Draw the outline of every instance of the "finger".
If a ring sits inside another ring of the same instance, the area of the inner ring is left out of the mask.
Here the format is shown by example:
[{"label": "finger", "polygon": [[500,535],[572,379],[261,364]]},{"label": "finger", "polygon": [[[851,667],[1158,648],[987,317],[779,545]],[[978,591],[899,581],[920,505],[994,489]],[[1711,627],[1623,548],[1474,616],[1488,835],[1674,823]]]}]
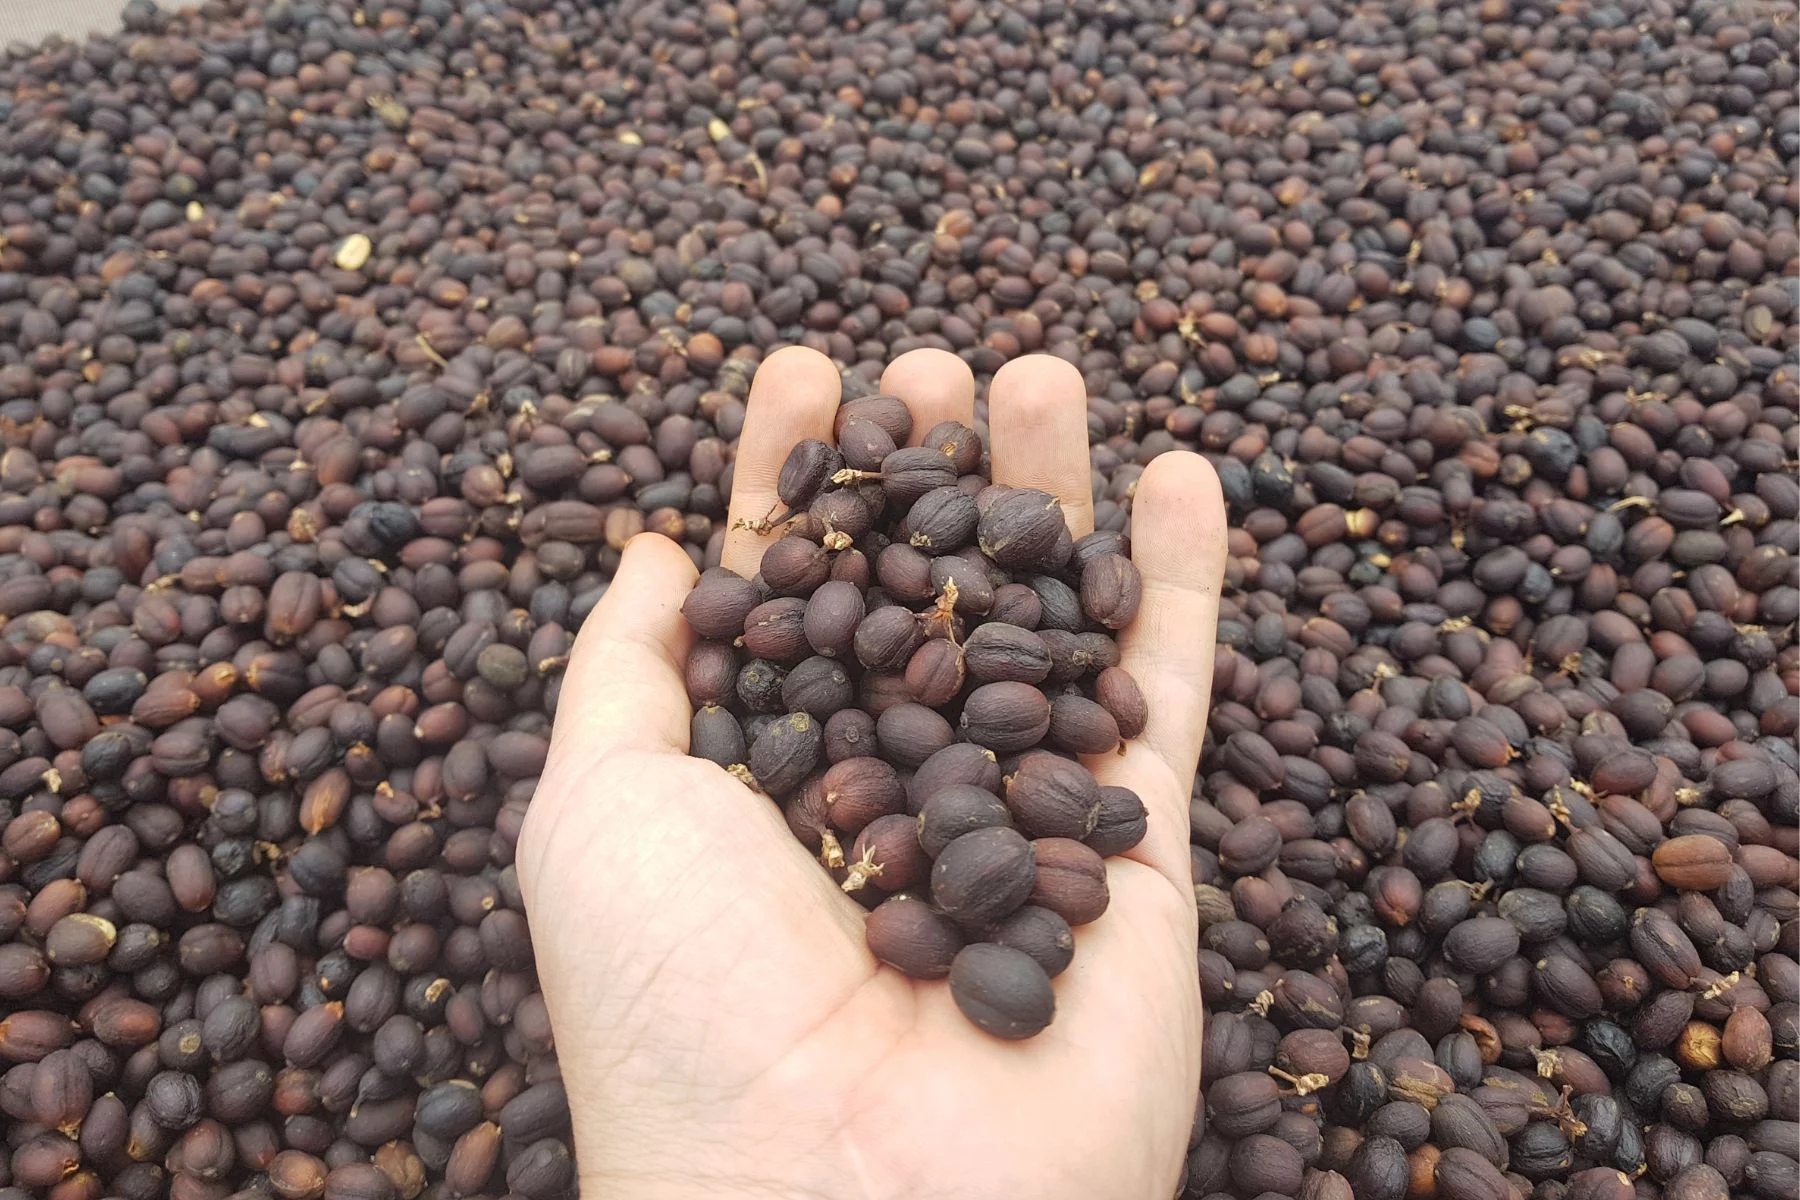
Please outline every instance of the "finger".
[{"label": "finger", "polygon": [[658,534],[644,533],[628,542],[611,585],[579,631],[560,687],[552,748],[577,747],[588,762],[622,749],[687,752],[691,712],[682,670],[694,638],[679,610],[697,576],[693,563],[676,543]]},{"label": "finger", "polygon": [[1175,452],[1154,458],[1136,484],[1132,510],[1131,555],[1142,576],[1142,600],[1136,617],[1121,635],[1121,661],[1144,693],[1149,715],[1145,730],[1121,756],[1099,756],[1092,762],[1103,781],[1134,788],[1149,808],[1149,833],[1133,855],[1178,880],[1190,875],[1187,806],[1207,719],[1226,543],[1226,515],[1222,492],[1212,468],[1197,454]]},{"label": "finger", "polygon": [[932,427],[944,421],[953,421],[972,426],[974,418],[974,378],[967,364],[954,354],[934,348],[923,348],[901,355],[882,374],[881,391],[904,400],[912,418],[911,444],[918,445]]},{"label": "finger", "polygon": [[1085,384],[1078,370],[1067,362],[1044,354],[1015,359],[1001,367],[990,386],[989,425],[994,480],[1007,486],[1037,488],[1059,498],[1072,533],[1078,538],[1093,530],[1093,512],[1088,443]]},{"label": "finger", "polygon": [[810,437],[831,442],[834,416],[840,402],[841,382],[837,369],[826,356],[804,347],[785,347],[768,356],[758,368],[751,389],[734,467],[728,527],[722,561],[724,566],[746,577],[756,574],[764,547],[781,535],[775,530],[760,534],[739,523],[779,515],[777,485],[782,466],[794,444]]}]

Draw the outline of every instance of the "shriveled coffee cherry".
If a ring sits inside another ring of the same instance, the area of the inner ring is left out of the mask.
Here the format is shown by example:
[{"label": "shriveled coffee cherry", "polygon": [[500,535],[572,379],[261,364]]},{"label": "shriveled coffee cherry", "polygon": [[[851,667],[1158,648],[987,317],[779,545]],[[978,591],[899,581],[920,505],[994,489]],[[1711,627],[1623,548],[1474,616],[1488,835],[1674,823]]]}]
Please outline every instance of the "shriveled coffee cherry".
[{"label": "shriveled coffee cherry", "polygon": [[876,757],[857,757],[835,763],[825,771],[823,781],[824,793],[832,827],[852,837],[877,818],[905,812],[905,791],[897,772],[889,762]]},{"label": "shriveled coffee cherry", "polygon": [[897,448],[894,440],[887,430],[872,420],[854,419],[843,423],[840,427],[838,446],[847,467],[864,472],[878,472],[882,461]]},{"label": "shriveled coffee cherry", "polygon": [[901,767],[915,769],[936,753],[952,743],[954,734],[946,720],[934,710],[915,703],[895,704],[884,711],[877,720],[877,741],[883,755]]},{"label": "shriveled coffee cherry", "polygon": [[974,535],[978,516],[974,498],[952,485],[934,488],[918,498],[912,505],[905,519],[907,544],[930,555],[947,554],[969,544]]},{"label": "shriveled coffee cherry", "polygon": [[750,748],[748,767],[751,774],[764,791],[775,797],[786,795],[820,764],[822,756],[822,726],[816,718],[802,712],[778,718],[757,735]]},{"label": "shriveled coffee cherry", "polygon": [[915,702],[930,707],[938,707],[948,703],[960,693],[964,680],[962,650],[949,640],[933,638],[926,641],[914,651],[905,669],[906,684]]},{"label": "shriveled coffee cherry", "polygon": [[905,608],[891,605],[871,611],[858,625],[853,638],[853,647],[856,660],[865,668],[875,671],[903,671],[915,650],[925,639],[918,616]]},{"label": "shriveled coffee cherry", "polygon": [[1148,718],[1148,705],[1135,680],[1124,667],[1112,666],[1100,671],[1094,681],[1094,699],[1113,719],[1122,738],[1129,740],[1137,737],[1146,729]]},{"label": "shriveled coffee cherry", "polygon": [[1010,754],[1025,750],[1037,744],[1050,729],[1050,702],[1043,692],[1028,684],[1017,682],[997,682],[982,685],[973,690],[965,700],[961,717],[961,730],[968,740],[987,747],[997,754]]},{"label": "shriveled coffee cherry", "polygon": [[1003,489],[981,512],[977,534],[980,549],[1001,566],[1014,570],[1046,571],[1056,569],[1055,557],[1058,540],[1068,534],[1060,501],[1047,493],[1034,489]]},{"label": "shriveled coffee cherry", "polygon": [[835,447],[817,439],[803,439],[791,449],[778,475],[777,496],[792,511],[805,508],[844,464],[842,456]]},{"label": "shriveled coffee cherry", "polygon": [[885,892],[897,892],[923,883],[932,863],[920,845],[917,822],[905,813],[881,816],[869,823],[857,836],[848,856],[846,877],[842,884],[843,891],[854,892],[871,885]]},{"label": "shriveled coffee cherry", "polygon": [[696,643],[685,665],[684,680],[690,702],[696,705],[717,704],[725,701],[734,694],[738,668],[736,653],[728,642],[702,641]]},{"label": "shriveled coffee cherry", "polygon": [[787,674],[782,683],[783,705],[791,712],[805,711],[822,720],[852,706],[855,696],[854,686],[844,665],[835,660],[815,655],[796,664]]},{"label": "shriveled coffee cherry", "polygon": [[1004,918],[1026,900],[1035,882],[1035,853],[1031,843],[1012,828],[998,827],[974,830],[950,842],[937,856],[931,872],[931,896],[940,910],[965,928],[981,930]]},{"label": "shriveled coffee cherry", "polygon": [[965,943],[962,934],[955,924],[918,897],[900,893],[886,899],[868,915],[865,932],[870,951],[880,961],[913,978],[939,980],[949,974],[953,960]]},{"label": "shriveled coffee cherry", "polygon": [[[993,599],[993,585],[986,565],[975,558],[960,553],[932,559],[929,571],[937,613],[947,611],[959,617],[980,616],[990,611]],[[940,630],[947,630],[952,627],[940,619],[935,626]]]},{"label": "shriveled coffee cherry", "polygon": [[[829,550],[842,551],[851,548],[855,541],[869,533],[874,526],[874,516],[867,501],[857,491],[846,489],[823,493],[815,498],[808,509],[808,540],[817,540]],[[834,571],[838,565],[838,560],[833,560]]]},{"label": "shriveled coffee cherry", "polygon": [[839,868],[845,865],[844,850],[830,819],[831,804],[821,778],[816,775],[803,782],[784,803],[783,810],[787,824],[797,839],[828,867]]},{"label": "shriveled coffee cherry", "polygon": [[991,620],[970,631],[963,644],[965,669],[969,678],[977,683],[1012,681],[1033,684],[1041,682],[1049,675],[1052,665],[1050,652],[1043,639],[1030,630]]},{"label": "shriveled coffee cherry", "polygon": [[1136,567],[1128,558],[1118,554],[1104,554],[1089,561],[1081,572],[1080,594],[1082,610],[1088,617],[1110,629],[1122,629],[1129,624],[1138,611],[1141,595],[1141,578]]},{"label": "shriveled coffee cherry", "polygon": [[849,758],[871,755],[877,750],[876,720],[861,708],[845,708],[831,714],[825,723],[824,748],[827,761],[837,763]]},{"label": "shriveled coffee cherry", "polygon": [[823,546],[797,535],[785,535],[769,545],[762,555],[759,573],[765,585],[777,595],[802,596],[809,594],[829,577],[830,556]]},{"label": "shriveled coffee cherry", "polygon": [[1099,754],[1117,750],[1121,743],[1120,730],[1110,713],[1099,704],[1078,694],[1060,693],[1052,698],[1048,739],[1057,748],[1076,754]]},{"label": "shriveled coffee cherry", "polygon": [[1086,838],[1093,830],[1098,820],[1100,801],[1099,787],[1091,774],[1081,764],[1051,753],[1039,751],[1025,755],[1005,783],[1005,801],[1020,829],[1032,837]]},{"label": "shriveled coffee cherry", "polygon": [[900,397],[887,394],[878,394],[849,400],[838,409],[834,419],[834,433],[840,444],[844,441],[846,428],[853,421],[867,421],[880,428],[895,446],[905,446],[910,439],[913,427],[911,411]]},{"label": "shriveled coffee cherry", "polygon": [[782,688],[787,673],[777,665],[757,658],[746,663],[738,672],[735,689],[738,698],[751,713],[779,713],[785,710]]},{"label": "shriveled coffee cherry", "polygon": [[1050,1024],[1054,1016],[1055,1002],[1049,976],[1036,960],[1021,950],[993,943],[978,943],[966,947],[955,956],[949,975],[951,994],[961,1012],[977,1027],[990,1034],[1010,1041],[1032,1037]]},{"label": "shriveled coffee cherry", "polygon": [[751,656],[785,664],[795,662],[808,654],[810,647],[803,632],[802,623],[807,606],[806,601],[796,597],[778,597],[759,605],[746,616],[741,639],[742,648]]},{"label": "shriveled coffee cherry", "polygon": [[1036,877],[1027,901],[1058,913],[1072,926],[1087,924],[1099,918],[1109,905],[1109,894],[1105,864],[1100,855],[1084,843],[1067,838],[1040,838],[1032,843],[1036,858]]},{"label": "shriveled coffee cherry", "polygon": [[918,841],[928,855],[937,856],[954,840],[977,829],[1012,826],[1012,818],[1005,805],[992,792],[966,784],[950,784],[939,788],[925,800],[916,817]]},{"label": "shriveled coffee cherry", "polygon": [[691,722],[689,753],[695,757],[707,759],[723,767],[728,767],[746,763],[747,745],[744,733],[736,718],[727,710],[715,705],[707,705],[696,710]]},{"label": "shriveled coffee cherry", "polygon": [[802,622],[802,632],[815,654],[832,658],[850,658],[857,629],[865,615],[865,603],[861,590],[852,584],[840,581],[827,581],[819,586],[807,600]]},{"label": "shriveled coffee cherry", "polygon": [[890,598],[902,604],[916,605],[931,601],[936,596],[936,587],[932,578],[932,559],[921,551],[903,542],[897,542],[884,547],[878,554],[875,565],[876,575],[882,588]]},{"label": "shriveled coffee cherry", "polygon": [[1002,777],[997,757],[989,749],[965,742],[957,742],[946,746],[922,762],[907,781],[908,809],[917,815],[926,800],[940,789],[957,784],[967,784],[999,795],[1002,784]]},{"label": "shriveled coffee cherry", "polygon": [[1120,786],[1100,786],[1099,803],[1094,826],[1085,839],[1086,844],[1104,858],[1124,853],[1139,844],[1147,832],[1147,811],[1142,801],[1134,791]]},{"label": "shriveled coffee cherry", "polygon": [[[886,501],[896,513],[903,513],[922,496],[935,488],[955,485],[956,473],[947,459],[937,452],[920,447],[902,447],[885,456],[876,477]],[[839,482],[851,482],[846,471],[838,476]]]},{"label": "shriveled coffee cherry", "polygon": [[1059,974],[1073,961],[1075,945],[1074,935],[1069,923],[1051,909],[1028,903],[995,926],[990,941],[1027,953],[1051,978]]},{"label": "shriveled coffee cherry", "polygon": [[701,637],[730,641],[742,634],[746,617],[764,599],[756,584],[722,567],[715,567],[703,573],[683,602],[682,611],[690,626]]},{"label": "shriveled coffee cherry", "polygon": [[956,421],[946,421],[936,424],[926,432],[920,443],[923,447],[935,450],[945,455],[959,475],[972,475],[980,469],[983,457],[983,447],[980,437],[974,430]]}]

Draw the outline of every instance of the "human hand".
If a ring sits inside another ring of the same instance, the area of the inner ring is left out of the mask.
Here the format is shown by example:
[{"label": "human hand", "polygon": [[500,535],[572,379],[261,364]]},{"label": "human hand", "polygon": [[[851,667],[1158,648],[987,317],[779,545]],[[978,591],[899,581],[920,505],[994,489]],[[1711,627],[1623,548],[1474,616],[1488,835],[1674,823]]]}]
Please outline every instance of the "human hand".
[{"label": "human hand", "polygon": [[[945,982],[919,982],[878,964],[865,946],[861,910],[794,838],[777,807],[711,762],[686,757],[691,711],[681,671],[693,638],[679,610],[697,572],[677,544],[649,533],[629,543],[611,586],[580,632],[563,680],[550,757],[521,835],[517,861],[570,1106],[583,1187],[591,1197],[1127,1197],[1166,1200],[1175,1188],[1197,1098],[1201,1025],[1187,811],[1210,691],[1226,532],[1223,499],[1211,468],[1195,454],[1166,453],[1149,464],[1135,489],[1131,545],[1144,582],[1140,614],[1121,635],[1122,657],[1150,704],[1149,726],[1123,753],[1086,760],[1102,783],[1131,787],[1148,807],[1148,836],[1131,852],[1108,860],[1109,911],[1078,931],[1075,963],[1055,981],[1056,1020],[1029,1042],[1003,1042],[978,1031],[957,1011]],[[1076,537],[1093,525],[1084,386],[1073,366],[1037,355],[1008,363],[991,385],[989,439],[994,480],[1058,495]],[[750,577],[771,537],[734,526],[771,508],[779,469],[796,440],[831,437],[840,376],[826,357],[797,347],[771,354],[756,374],[738,453],[724,566]],[[912,409],[915,439],[942,419],[973,424],[973,380],[965,364],[948,353],[920,349],[893,362],[881,382]]]}]

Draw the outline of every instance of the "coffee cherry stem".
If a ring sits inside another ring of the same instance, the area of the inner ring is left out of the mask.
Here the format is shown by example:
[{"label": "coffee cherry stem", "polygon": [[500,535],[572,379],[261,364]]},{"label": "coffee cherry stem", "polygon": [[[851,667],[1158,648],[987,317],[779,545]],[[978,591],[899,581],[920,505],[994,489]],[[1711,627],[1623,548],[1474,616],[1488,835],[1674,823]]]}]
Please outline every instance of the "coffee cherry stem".
[{"label": "coffee cherry stem", "polygon": [[1331,1081],[1328,1075],[1317,1072],[1296,1076],[1278,1067],[1270,1066],[1267,1070],[1268,1074],[1292,1086],[1292,1092],[1283,1088],[1283,1093],[1298,1096],[1306,1096],[1329,1085]]},{"label": "coffee cherry stem", "polygon": [[1699,1000],[1708,1001],[1716,999],[1736,985],[1741,980],[1741,972],[1734,971],[1714,981],[1700,993]]},{"label": "coffee cherry stem", "polygon": [[[843,892],[852,893],[859,891],[872,879],[881,875],[883,865],[874,861],[874,846],[866,848],[861,858],[849,865],[847,876],[841,885]],[[838,865],[842,865],[841,847],[838,852],[839,861]]]},{"label": "coffee cherry stem", "polygon": [[942,626],[945,638],[954,646],[960,646],[955,634],[954,611],[960,592],[954,580],[946,580],[931,609],[919,616],[928,631],[935,626]]}]

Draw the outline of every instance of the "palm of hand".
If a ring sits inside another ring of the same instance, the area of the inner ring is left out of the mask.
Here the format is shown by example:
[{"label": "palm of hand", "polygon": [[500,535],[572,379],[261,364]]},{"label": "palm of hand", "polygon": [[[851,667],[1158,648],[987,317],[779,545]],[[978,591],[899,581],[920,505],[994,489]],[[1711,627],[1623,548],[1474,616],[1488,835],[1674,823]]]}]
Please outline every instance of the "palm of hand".
[{"label": "palm of hand", "polygon": [[[684,757],[690,713],[679,670],[692,639],[678,610],[696,574],[683,551],[659,537],[634,541],[607,596],[583,629],[563,684],[553,752],[520,843],[519,863],[572,1108],[584,1183],[593,1195],[960,1196],[1169,1196],[1197,1093],[1200,1007],[1192,953],[1195,924],[1188,872],[1186,801],[1208,693],[1224,521],[1216,485],[1198,458],[1166,455],[1139,481],[1133,550],[1145,578],[1145,608],[1124,639],[1124,654],[1153,706],[1152,726],[1122,755],[1089,762],[1103,780],[1134,787],[1150,809],[1151,835],[1132,853],[1109,861],[1110,911],[1079,933],[1075,964],[1057,980],[1057,1020],[1029,1043],[1001,1043],[968,1025],[941,982],[919,983],[878,965],[864,946],[861,914],[794,839],[776,808],[711,763]],[[1084,408],[1079,378],[1061,362],[1023,359],[996,378],[990,415],[996,478],[1061,494],[1078,533],[1090,518]],[[839,382],[828,361],[807,351],[775,354],[758,373],[738,462],[733,517],[766,508],[786,449],[803,436],[828,436]],[[940,419],[972,420],[972,379],[952,356],[917,351],[891,366],[883,388],[907,399],[919,434]],[[753,574],[762,542],[741,530],[728,542],[726,564]]]}]

